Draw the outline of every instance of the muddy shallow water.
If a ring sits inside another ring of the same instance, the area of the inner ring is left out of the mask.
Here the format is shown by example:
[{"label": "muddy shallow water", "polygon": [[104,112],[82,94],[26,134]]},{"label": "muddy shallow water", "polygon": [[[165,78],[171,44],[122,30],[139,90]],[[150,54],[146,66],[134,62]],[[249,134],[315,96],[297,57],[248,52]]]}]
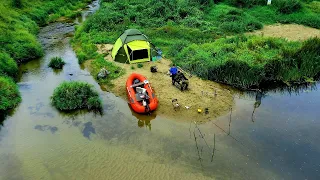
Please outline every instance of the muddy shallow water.
[{"label": "muddy shallow water", "polygon": [[[0,132],[0,179],[181,179],[320,179],[320,146],[317,140],[320,134],[320,114],[318,108],[320,104],[320,92],[316,87],[303,89],[299,93],[277,92],[269,92],[257,98],[248,94],[235,99],[235,105],[229,113],[216,119],[200,125],[192,122],[182,122],[163,118],[159,116],[146,117],[133,115],[125,100],[117,97],[111,93],[102,91],[89,73],[78,65],[76,56],[69,43],[69,37],[73,30],[73,24],[55,23],[42,29],[38,37],[45,48],[45,57],[35,60],[21,66],[21,76],[19,85],[22,96],[22,103],[3,122]],[[50,98],[55,87],[64,81],[81,80],[94,85],[103,99],[103,114],[96,114],[91,112],[79,111],[71,114],[61,113],[50,105]],[[47,67],[50,57],[61,56],[67,63],[62,71],[57,72]]]}]

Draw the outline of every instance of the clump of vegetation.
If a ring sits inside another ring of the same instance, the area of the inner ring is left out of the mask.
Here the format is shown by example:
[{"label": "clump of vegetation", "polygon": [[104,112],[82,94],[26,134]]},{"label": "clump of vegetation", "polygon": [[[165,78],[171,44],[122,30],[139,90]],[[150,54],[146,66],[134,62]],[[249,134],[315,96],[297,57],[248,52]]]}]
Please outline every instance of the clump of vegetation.
[{"label": "clump of vegetation", "polygon": [[8,54],[4,53],[0,53],[0,76],[3,75],[14,77],[16,77],[18,73],[18,68],[17,64]]},{"label": "clump of vegetation", "polygon": [[137,66],[137,68],[142,68],[143,66],[143,64],[142,63],[138,63]]},{"label": "clump of vegetation", "polygon": [[51,96],[52,105],[61,110],[70,110],[83,109],[96,110],[100,110],[102,106],[102,102],[97,91],[94,90],[92,85],[89,84],[84,82],[72,81],[74,82],[64,82],[57,87],[54,91],[52,98]]},{"label": "clump of vegetation", "polygon": [[285,14],[289,14],[300,10],[302,8],[302,4],[301,4],[300,0],[276,0],[278,1],[274,1],[276,2],[274,3],[277,8],[277,10],[281,13]]},{"label": "clump of vegetation", "polygon": [[53,59],[52,57],[48,66],[55,69],[62,69],[65,64],[65,63],[61,57],[53,57]]},{"label": "clump of vegetation", "polygon": [[129,67],[133,70],[136,68],[133,66]]},{"label": "clump of vegetation", "polygon": [[16,107],[21,101],[20,93],[19,92],[18,87],[12,79],[8,77],[2,76],[0,76],[0,111],[8,110],[9,109]]}]

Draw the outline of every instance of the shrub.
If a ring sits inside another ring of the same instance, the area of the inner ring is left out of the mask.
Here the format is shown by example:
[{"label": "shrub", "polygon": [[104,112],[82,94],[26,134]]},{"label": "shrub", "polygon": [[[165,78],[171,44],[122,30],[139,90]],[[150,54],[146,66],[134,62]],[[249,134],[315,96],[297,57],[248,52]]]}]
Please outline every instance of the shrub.
[{"label": "shrub", "polygon": [[62,69],[65,64],[65,63],[61,57],[53,57],[53,59],[52,57],[48,66],[55,69]]},{"label": "shrub", "polygon": [[138,63],[137,66],[138,68],[142,68],[143,66],[143,64],[142,63]]},{"label": "shrub", "polygon": [[8,54],[4,53],[0,53],[0,75],[5,75],[13,77],[16,77],[18,73],[18,68],[17,64]]},{"label": "shrub", "polygon": [[302,8],[302,4],[301,4],[300,0],[276,0],[274,4],[277,8],[277,9],[279,12],[284,14],[288,14],[298,11]]},{"label": "shrub", "polygon": [[8,77],[2,76],[0,76],[0,111],[5,110],[7,110],[13,108],[19,104],[21,100],[20,94],[18,88],[18,87],[12,79]]},{"label": "shrub", "polygon": [[54,91],[53,95],[51,98],[52,105],[61,110],[70,110],[83,109],[85,108],[91,110],[100,109],[102,104],[97,91],[94,90],[92,85],[89,85],[88,83],[75,81],[71,82],[64,82],[57,87]]}]

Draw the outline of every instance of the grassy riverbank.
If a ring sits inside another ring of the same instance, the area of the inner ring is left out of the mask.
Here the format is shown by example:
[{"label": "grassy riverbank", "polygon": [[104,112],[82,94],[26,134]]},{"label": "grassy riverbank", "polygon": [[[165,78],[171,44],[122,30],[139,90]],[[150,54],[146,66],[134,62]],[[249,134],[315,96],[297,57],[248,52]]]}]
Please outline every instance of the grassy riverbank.
[{"label": "grassy riverbank", "polygon": [[[104,0],[101,9],[77,29],[74,44],[76,51],[81,63],[88,59],[101,59],[101,55],[96,54],[96,44],[114,43],[117,38],[125,29],[132,28],[140,29],[151,39],[154,44],[162,49],[164,54],[179,65],[202,78],[226,83],[243,89],[256,88],[266,82],[275,81],[287,83],[313,81],[318,77],[320,71],[318,54],[314,49],[318,48],[319,39],[310,40],[304,43],[298,42],[290,42],[283,39],[256,37],[246,37],[240,34],[262,28],[264,24],[272,24],[277,22],[286,23],[295,23],[320,28],[320,2],[307,0],[292,0],[288,1],[280,0],[267,7],[266,1],[238,0],[212,1],[159,1],[149,0],[145,2],[135,1],[133,2]],[[311,52],[307,58],[306,52]],[[226,38],[234,35],[236,37]]]},{"label": "grassy riverbank", "polygon": [[[30,1],[22,0],[0,0],[0,68],[0,75],[2,82],[7,86],[0,86],[0,92],[7,93],[6,88],[17,90],[17,86],[13,80],[17,77],[18,71],[18,64],[43,56],[43,51],[41,46],[36,37],[40,26],[46,25],[47,23],[55,21],[59,17],[64,16],[69,17],[73,17],[79,13],[78,9],[85,7],[88,2],[92,0],[69,0],[67,3],[63,0],[28,0]],[[19,93],[15,93],[15,95],[10,97],[9,102],[1,101],[0,109],[5,110],[9,108],[12,108],[17,105],[20,100]]]}]

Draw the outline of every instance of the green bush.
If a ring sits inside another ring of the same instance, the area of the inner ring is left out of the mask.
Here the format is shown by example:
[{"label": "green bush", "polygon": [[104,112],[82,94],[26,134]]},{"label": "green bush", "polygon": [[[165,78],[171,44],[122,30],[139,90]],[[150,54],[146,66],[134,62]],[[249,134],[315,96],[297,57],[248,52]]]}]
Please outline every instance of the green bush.
[{"label": "green bush", "polygon": [[2,76],[0,76],[0,111],[5,110],[7,110],[15,107],[20,103],[21,99],[18,87],[12,79],[8,77]]},{"label": "green bush", "polygon": [[142,68],[143,66],[143,64],[142,63],[138,63],[137,66],[137,68]]},{"label": "green bush", "polygon": [[5,75],[13,77],[17,77],[18,72],[18,68],[17,64],[8,54],[4,53],[0,53],[0,75]]},{"label": "green bush", "polygon": [[53,57],[53,59],[52,57],[48,66],[55,69],[62,69],[65,64],[65,63],[61,57]]},{"label": "green bush", "polygon": [[101,109],[102,105],[101,98],[100,100],[98,92],[94,90],[92,85],[87,84],[89,83],[82,82],[75,81],[71,82],[64,82],[57,87],[54,91],[52,98],[51,96],[52,105],[61,110],[68,110],[85,109],[94,110]]},{"label": "green bush", "polygon": [[302,8],[302,4],[301,4],[300,0],[276,0],[274,4],[277,8],[277,9],[279,12],[284,14],[288,14],[298,11]]}]

